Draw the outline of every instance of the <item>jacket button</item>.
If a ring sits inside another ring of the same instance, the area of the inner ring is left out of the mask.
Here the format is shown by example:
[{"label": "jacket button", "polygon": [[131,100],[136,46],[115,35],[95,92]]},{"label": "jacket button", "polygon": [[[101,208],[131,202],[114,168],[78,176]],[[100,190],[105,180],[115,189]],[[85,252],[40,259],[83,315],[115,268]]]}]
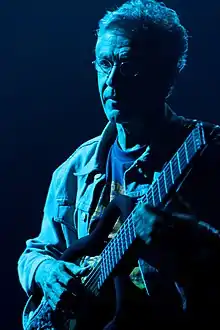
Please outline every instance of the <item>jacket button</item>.
[{"label": "jacket button", "polygon": [[82,219],[82,221],[86,221],[86,217],[87,219],[86,215],[86,214],[87,213],[83,212],[81,217]]},{"label": "jacket button", "polygon": [[97,180],[101,178],[102,174],[100,173],[98,173],[94,175],[94,179]]}]

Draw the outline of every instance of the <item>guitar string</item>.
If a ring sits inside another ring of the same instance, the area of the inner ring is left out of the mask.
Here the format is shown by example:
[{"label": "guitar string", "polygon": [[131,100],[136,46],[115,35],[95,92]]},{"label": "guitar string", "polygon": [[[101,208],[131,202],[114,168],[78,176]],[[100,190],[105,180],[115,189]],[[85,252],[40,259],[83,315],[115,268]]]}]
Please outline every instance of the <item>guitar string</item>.
[{"label": "guitar string", "polygon": [[[93,274],[90,273],[90,278],[87,278],[86,281],[85,285],[90,286],[92,290],[98,279],[94,278],[96,275],[100,276],[100,269],[102,265],[102,262],[101,262],[103,259],[101,258],[100,262],[100,263],[96,265],[96,271],[93,270]],[[112,239],[108,245],[108,253],[113,247],[113,251],[117,245],[116,240],[119,238],[123,238],[119,235],[123,236],[124,233],[126,235],[125,227],[127,226],[129,227],[130,225],[129,220],[131,219],[126,219],[129,221],[124,222],[123,226],[121,226],[120,231],[117,236],[115,242]],[[147,195],[144,195],[142,199],[147,198],[148,202],[151,198],[153,202],[152,193],[152,191],[154,187],[154,185],[157,180],[150,186]],[[192,145],[192,142],[194,146],[194,141],[191,140],[189,144],[188,145],[189,148],[191,143]],[[181,155],[180,152],[180,150],[182,154],[181,146],[180,149],[176,152],[179,152],[179,156]],[[101,257],[104,257],[104,255],[105,251],[103,250],[102,254],[101,252]],[[174,176],[175,176],[177,171],[173,172]],[[91,283],[92,277],[94,282],[93,284]],[[166,167],[165,167],[163,171],[167,170],[166,169]],[[185,148],[182,148],[184,151],[185,152]],[[150,192],[150,196],[146,196],[149,195],[149,191]],[[135,208],[134,209],[132,213],[134,212]],[[107,273],[108,273],[108,269],[107,268]],[[167,165],[169,166],[169,162]],[[172,183],[171,181],[171,185],[172,187]],[[156,196],[155,194],[154,198],[155,200],[155,196]],[[179,169],[178,172],[180,172]],[[154,203],[151,204],[154,205]],[[109,275],[108,274],[104,274],[107,275]],[[177,165],[176,168],[177,170]],[[158,178],[159,179],[160,175]],[[159,201],[160,203],[160,198]],[[130,216],[131,218],[131,213]],[[110,262],[110,257],[109,260]],[[89,282],[90,280],[90,284]]]},{"label": "guitar string", "polygon": [[[127,219],[127,220],[124,224],[124,226],[121,226],[120,231],[117,236],[114,243],[113,239],[108,245],[108,255],[110,256],[109,250],[112,250],[113,247],[113,253],[115,248],[117,248],[118,242],[116,244],[117,239],[122,239],[123,235],[124,234],[126,238],[126,234],[125,227],[129,227],[130,225],[129,219]],[[91,274],[92,276],[89,278],[87,278],[87,283],[84,285],[90,286],[92,290],[98,279],[94,278],[95,274],[96,275],[100,276],[100,269],[102,265],[101,261],[97,266],[96,264],[96,269],[95,273]],[[142,197],[141,201],[143,203],[142,199],[144,200],[146,197],[148,203],[151,198],[152,200],[152,204],[154,207],[155,203],[154,203],[156,195],[155,193],[154,198],[153,200],[153,195],[152,191],[154,187],[156,182],[160,177],[160,175],[155,182],[150,187],[147,194]],[[173,170],[173,174],[175,178],[175,176],[177,172],[177,165],[174,172]],[[180,157],[183,151],[183,150],[179,149],[178,151]],[[193,143],[194,145],[194,141],[190,141],[190,143],[188,147]],[[108,258],[110,263],[112,262],[110,257]],[[102,254],[104,258],[104,249],[101,255],[102,256]],[[181,174],[178,167],[178,174]],[[107,274],[104,274],[108,276],[108,268],[107,270]],[[91,283],[92,278],[93,276],[93,283]],[[186,159],[191,157],[187,156],[189,157],[185,157]],[[159,203],[160,203],[160,198],[158,199]],[[185,148],[181,148],[184,149],[184,153],[185,152]],[[156,197],[158,198],[159,193]],[[165,169],[165,167],[163,171],[167,170]],[[166,194],[166,189],[165,191],[165,196]],[[172,187],[172,183],[171,181],[171,185]],[[122,252],[123,255],[123,251],[119,251]],[[116,259],[116,263],[117,265],[117,261]],[[133,209],[132,214],[134,211]],[[131,213],[130,216],[128,217],[131,217]],[[100,259],[103,260],[102,258]]]},{"label": "guitar string", "polygon": [[[109,250],[110,250],[117,248],[117,244],[118,246],[120,251],[120,249],[119,245],[115,242],[120,238],[121,240],[124,234],[126,238],[126,232],[125,227],[129,227],[130,225],[129,219],[135,210],[136,206],[128,218],[122,225],[116,237],[112,240],[111,240],[107,246],[102,252],[101,255],[101,259],[97,264],[95,270],[94,270],[90,273],[86,279],[85,283],[84,283],[86,287],[90,286],[92,290],[97,283],[98,278],[93,278],[97,275],[100,276],[100,270],[102,267],[102,257],[104,257],[105,251],[107,247],[107,249],[110,256]],[[187,166],[189,162],[188,160],[192,157],[190,155],[189,157],[190,149],[193,143],[193,148],[191,149],[195,149],[195,139],[197,139],[193,137],[193,130],[186,139],[184,143],[177,151],[170,161],[165,167],[161,173],[166,171],[166,169],[177,154],[178,152],[180,159],[183,154],[184,151],[186,160]],[[158,180],[162,177],[160,174],[159,176],[155,182],[151,185],[147,193],[143,197],[140,202],[144,202],[143,201],[146,197],[148,203],[151,198],[153,207],[155,204],[155,200],[159,198],[159,204],[161,199],[157,196],[159,196],[158,187],[155,195],[154,193],[154,201],[153,198],[153,190],[156,185],[157,180]],[[179,174],[181,174],[178,165],[173,170],[173,172],[174,178],[177,173],[177,167],[178,169]],[[190,138],[190,142],[188,144],[187,156],[186,157],[186,152],[184,144],[189,140]],[[193,154],[194,154],[199,150],[193,150]],[[109,261],[111,264],[111,259],[109,256]],[[173,183],[171,178],[171,180],[171,187]],[[166,194],[166,188],[165,190],[165,196]],[[150,192],[151,196],[148,196]],[[116,259],[116,263],[117,265],[117,261]],[[169,181],[168,186],[170,183]],[[181,160],[180,163],[182,162]],[[107,272],[108,273],[108,269]]]}]

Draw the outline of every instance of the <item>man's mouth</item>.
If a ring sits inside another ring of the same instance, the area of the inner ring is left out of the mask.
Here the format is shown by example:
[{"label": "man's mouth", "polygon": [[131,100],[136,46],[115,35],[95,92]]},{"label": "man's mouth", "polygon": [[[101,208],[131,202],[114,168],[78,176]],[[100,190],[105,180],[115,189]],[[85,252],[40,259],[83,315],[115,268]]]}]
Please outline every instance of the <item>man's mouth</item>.
[{"label": "man's mouth", "polygon": [[109,98],[110,99],[107,99],[106,103],[109,103],[109,105],[114,107],[115,106],[119,106],[119,101],[118,100]]},{"label": "man's mouth", "polygon": [[114,96],[109,97],[105,98],[105,102],[107,102],[109,100],[113,102],[118,102],[118,98]]}]

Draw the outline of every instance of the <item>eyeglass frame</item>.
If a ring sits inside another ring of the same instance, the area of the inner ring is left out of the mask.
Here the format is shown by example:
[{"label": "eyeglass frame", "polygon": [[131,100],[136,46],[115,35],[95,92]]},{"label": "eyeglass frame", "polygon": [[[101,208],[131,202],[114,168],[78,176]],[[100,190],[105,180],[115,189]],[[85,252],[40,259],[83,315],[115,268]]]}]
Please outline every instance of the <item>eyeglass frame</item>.
[{"label": "eyeglass frame", "polygon": [[[102,66],[98,63],[98,59],[97,59],[93,61],[92,62],[93,65],[94,63],[96,71],[102,73],[107,74],[107,76],[109,76],[113,68],[114,67],[119,65],[120,74],[124,77],[129,77],[134,78],[140,75],[140,73],[139,71],[134,74],[130,76],[122,73],[124,72],[121,69],[121,68],[125,63],[129,63],[129,61],[123,61],[119,63],[113,63],[109,60],[107,59],[103,59],[106,61],[110,64],[109,71],[109,72],[104,71]],[[97,67],[101,69],[99,71],[97,68]]]}]

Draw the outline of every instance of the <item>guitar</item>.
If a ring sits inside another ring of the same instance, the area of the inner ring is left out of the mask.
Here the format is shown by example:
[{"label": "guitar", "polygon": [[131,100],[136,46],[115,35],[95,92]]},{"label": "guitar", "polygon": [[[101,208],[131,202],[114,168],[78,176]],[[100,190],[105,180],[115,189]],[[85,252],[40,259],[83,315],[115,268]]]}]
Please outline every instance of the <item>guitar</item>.
[{"label": "guitar", "polygon": [[[99,256],[95,265],[89,275],[84,278],[83,281],[79,280],[79,286],[78,293],[85,297],[87,295],[94,301],[99,298],[103,288],[110,278],[117,274],[117,270],[135,245],[136,242],[140,240],[144,242],[146,240],[145,235],[146,220],[140,222],[135,215],[137,207],[142,203],[157,207],[165,206],[166,202],[172,197],[172,194],[192,167],[192,161],[204,151],[208,144],[204,132],[203,123],[197,122],[183,143],[160,173],[158,177],[150,186],[147,192],[138,202],[134,207],[127,198],[120,197],[112,200],[107,207],[93,232],[89,235],[78,240],[63,253],[61,260],[73,262],[84,256]],[[55,330],[64,329],[66,324],[69,322],[67,316],[57,314],[55,318],[54,313],[44,297],[43,297],[38,307],[32,314],[24,326],[24,330],[33,330],[46,329]],[[116,218],[123,214],[125,219],[115,236],[105,245],[103,243],[107,238],[114,224]],[[77,324],[77,310],[72,317],[72,325],[71,329],[82,329]]]}]

